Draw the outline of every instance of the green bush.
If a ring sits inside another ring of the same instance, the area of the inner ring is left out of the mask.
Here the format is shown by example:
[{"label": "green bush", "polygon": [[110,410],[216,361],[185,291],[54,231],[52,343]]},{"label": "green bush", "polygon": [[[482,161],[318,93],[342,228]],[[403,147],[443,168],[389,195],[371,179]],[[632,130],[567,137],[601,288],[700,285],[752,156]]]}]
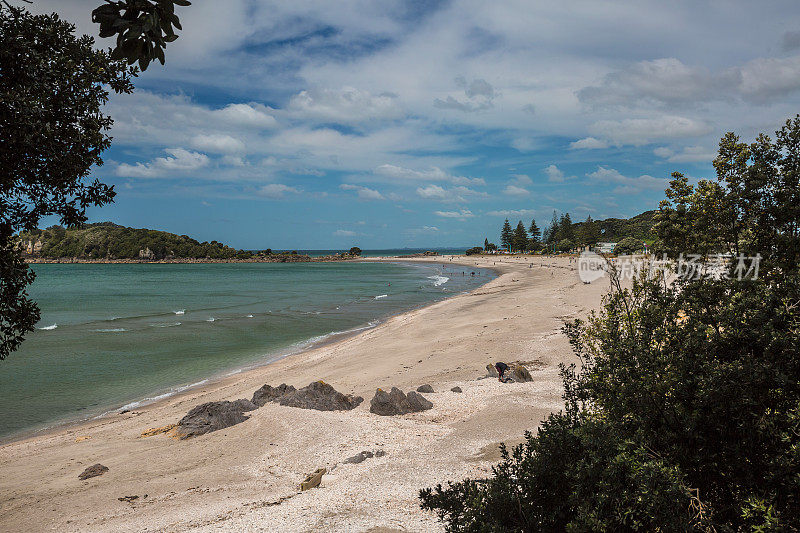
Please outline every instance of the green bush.
[{"label": "green bush", "polygon": [[624,237],[614,248],[614,254],[619,255],[630,255],[639,252],[643,247],[642,241],[638,239],[631,237]]},{"label": "green bush", "polygon": [[669,284],[662,275],[648,276],[647,270],[625,288],[611,267],[612,291],[604,298],[601,310],[586,321],[575,320],[563,328],[582,366],[562,367],[565,411],[550,416],[537,433],[494,468],[490,479],[464,481],[421,491],[422,507],[437,512],[449,531],[800,531],[800,303],[800,212],[796,208],[800,193],[796,169],[800,167],[800,115],[778,132],[775,142],[765,135],[749,146],[730,133],[720,142],[716,183],[702,181],[694,188],[682,175],[675,175],[656,219],[660,246],[670,255],[717,252],[762,257],[758,278],[736,276],[738,261],[729,262],[723,276],[679,277]]},{"label": "green bush", "polygon": [[483,248],[479,246],[476,246],[465,251],[465,255],[478,255],[482,253],[483,253]]}]

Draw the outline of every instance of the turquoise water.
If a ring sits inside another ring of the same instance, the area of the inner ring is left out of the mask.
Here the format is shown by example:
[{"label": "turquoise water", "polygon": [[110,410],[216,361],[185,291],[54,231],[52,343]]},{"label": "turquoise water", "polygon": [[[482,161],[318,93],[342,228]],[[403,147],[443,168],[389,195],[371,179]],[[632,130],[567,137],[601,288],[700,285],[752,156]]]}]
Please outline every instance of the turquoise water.
[{"label": "turquoise water", "polygon": [[128,407],[249,366],[263,364],[321,340],[334,333],[369,327],[383,318],[472,288],[494,277],[489,271],[474,269],[475,277],[460,267],[395,263],[242,264],[51,264],[33,265],[38,277],[29,291],[42,310],[42,319],[19,350],[0,364],[0,389],[3,399],[0,409],[0,437],[8,437],[64,422],[96,416],[114,409]]}]

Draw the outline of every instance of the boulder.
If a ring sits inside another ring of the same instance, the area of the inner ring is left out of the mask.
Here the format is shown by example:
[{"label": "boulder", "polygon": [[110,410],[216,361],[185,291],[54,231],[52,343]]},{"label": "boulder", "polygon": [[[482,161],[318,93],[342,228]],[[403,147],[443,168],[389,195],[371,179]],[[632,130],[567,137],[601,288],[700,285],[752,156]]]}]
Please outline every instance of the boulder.
[{"label": "boulder", "polygon": [[456,386],[452,388],[451,387],[451,391],[457,393],[462,393],[462,389],[460,387]]},{"label": "boulder", "polygon": [[369,458],[376,456],[370,451],[363,451],[353,456],[348,458],[343,462],[346,464],[358,464],[364,461]]},{"label": "boulder", "polygon": [[487,364],[486,367],[487,371],[487,375],[486,377],[492,378],[496,378],[500,377],[495,367],[491,364]]},{"label": "boulder", "polygon": [[388,416],[423,411],[432,408],[433,404],[416,392],[410,391],[407,395],[397,388],[393,386],[389,393],[381,389],[377,389],[375,395],[371,401],[370,412],[376,414],[383,416]]},{"label": "boulder", "polygon": [[527,368],[521,365],[516,364],[512,364],[508,374],[515,382],[527,382],[534,381],[530,373]]},{"label": "boulder", "polygon": [[98,463],[86,468],[78,477],[81,480],[89,479],[90,478],[99,476],[110,470],[109,468],[101,464]]},{"label": "boulder", "polygon": [[265,405],[266,403],[274,401],[283,396],[291,392],[295,392],[296,391],[295,387],[283,383],[276,388],[266,384],[255,392],[252,398],[252,403],[259,407]]},{"label": "boulder", "polygon": [[309,475],[300,483],[300,487],[301,491],[310,490],[308,489],[314,488],[320,485],[321,481],[323,475],[327,472],[325,468],[319,468]]},{"label": "boulder", "polygon": [[427,384],[426,384],[419,386],[416,390],[417,392],[424,393],[434,393],[434,390],[431,385]]},{"label": "boulder", "polygon": [[332,386],[322,381],[316,381],[301,389],[289,392],[277,399],[279,405],[308,409],[312,409],[324,411],[347,410],[351,410],[363,402],[363,398],[359,396],[345,395],[336,391]]},{"label": "boulder", "polygon": [[246,400],[238,400],[234,402],[224,401],[210,402],[197,406],[191,410],[179,421],[175,434],[181,439],[204,434],[226,428],[243,422],[249,418],[243,412],[253,409],[247,408],[255,404]]}]

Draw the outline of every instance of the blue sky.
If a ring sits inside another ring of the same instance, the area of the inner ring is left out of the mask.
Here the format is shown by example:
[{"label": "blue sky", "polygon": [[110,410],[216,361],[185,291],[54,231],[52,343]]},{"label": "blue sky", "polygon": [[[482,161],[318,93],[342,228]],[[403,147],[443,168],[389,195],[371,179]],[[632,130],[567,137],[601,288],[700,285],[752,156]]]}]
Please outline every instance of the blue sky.
[{"label": "blue sky", "polygon": [[[502,220],[547,223],[554,210],[570,212],[573,220],[633,215],[657,206],[671,171],[682,171],[693,179],[713,177],[712,161],[718,139],[725,131],[735,131],[750,141],[759,131],[771,132],[800,110],[800,12],[797,2],[633,2],[591,1],[551,2],[323,1],[194,0],[193,6],[179,9],[184,31],[167,49],[167,67],[155,65],[137,79],[134,95],[114,95],[106,110],[114,117],[113,143],[96,175],[117,188],[116,204],[91,211],[91,220],[160,229],[247,248],[363,248],[465,246],[497,239]],[[100,0],[36,0],[34,11],[57,11],[84,33],[97,33],[88,15]]]}]

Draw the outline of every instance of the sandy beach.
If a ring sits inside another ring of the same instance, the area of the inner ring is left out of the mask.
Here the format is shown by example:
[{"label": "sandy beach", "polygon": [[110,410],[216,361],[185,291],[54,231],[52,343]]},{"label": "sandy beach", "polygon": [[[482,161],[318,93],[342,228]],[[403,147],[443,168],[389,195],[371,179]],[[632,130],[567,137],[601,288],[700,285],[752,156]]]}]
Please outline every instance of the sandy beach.
[{"label": "sandy beach", "polygon": [[[575,361],[561,327],[565,320],[584,316],[598,305],[609,284],[605,278],[584,286],[567,258],[477,256],[413,259],[466,265],[495,268],[500,276],[476,290],[392,318],[374,329],[227,378],[123,414],[114,414],[0,447],[0,530],[5,531],[404,531],[442,531],[435,516],[418,508],[418,489],[450,480],[486,476],[499,457],[498,443],[520,443],[524,430],[534,430],[549,412],[562,408],[558,363]],[[210,401],[249,398],[261,385],[287,383],[298,388],[322,379],[341,392],[362,395],[366,401],[352,411],[324,412],[270,404],[249,413],[251,419],[227,429],[181,441],[162,435],[142,437],[144,431],[176,422],[194,406]],[[435,405],[430,411],[391,417],[371,414],[368,407],[376,388],[412,390],[430,383],[436,392],[424,395]],[[525,361],[533,376],[533,382],[506,384],[485,377],[485,365],[499,361]],[[319,487],[300,493],[297,485],[309,473],[322,466],[328,470]],[[97,462],[110,468],[104,475],[80,482],[77,474]],[[386,452],[357,464],[342,464],[345,459],[365,450]],[[117,499],[137,495],[130,503]],[[463,393],[449,391],[459,385]]]}]

